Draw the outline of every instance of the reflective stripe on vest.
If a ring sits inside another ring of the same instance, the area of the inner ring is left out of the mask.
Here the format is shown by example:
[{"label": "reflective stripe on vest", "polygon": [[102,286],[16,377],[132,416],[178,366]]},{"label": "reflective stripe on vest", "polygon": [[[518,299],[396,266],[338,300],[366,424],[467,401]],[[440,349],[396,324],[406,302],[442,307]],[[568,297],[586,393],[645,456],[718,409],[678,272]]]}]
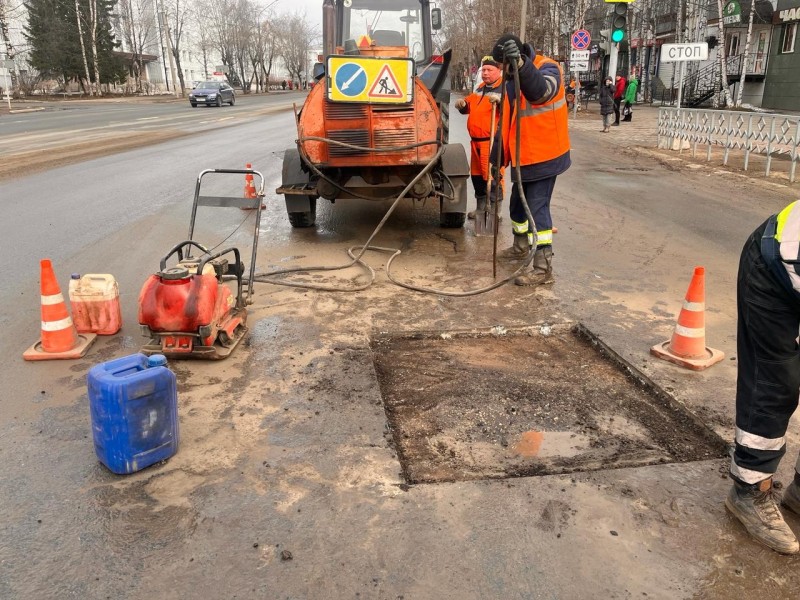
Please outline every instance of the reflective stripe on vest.
[{"label": "reflective stripe on vest", "polygon": [[777,215],[775,239],[779,245],[781,258],[794,290],[800,293],[800,255],[800,201],[795,201]]},{"label": "reflective stripe on vest", "polygon": [[567,103],[565,98],[563,98],[551,104],[540,106],[535,106],[529,105],[520,111],[520,115],[524,117],[533,116],[551,111],[554,111],[566,105]]}]

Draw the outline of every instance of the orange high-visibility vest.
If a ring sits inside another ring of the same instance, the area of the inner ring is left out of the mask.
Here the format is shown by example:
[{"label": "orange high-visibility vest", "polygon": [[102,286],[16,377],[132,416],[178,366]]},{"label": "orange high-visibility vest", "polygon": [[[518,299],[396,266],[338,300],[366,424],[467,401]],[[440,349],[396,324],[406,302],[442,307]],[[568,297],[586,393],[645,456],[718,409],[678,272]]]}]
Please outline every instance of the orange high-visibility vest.
[{"label": "orange high-visibility vest", "polygon": [[[468,106],[467,130],[472,140],[488,141],[491,131],[491,103],[484,93],[492,92],[499,94],[501,90],[499,80],[494,87],[490,87],[483,83],[479,85],[477,91],[470,94],[464,98]],[[495,115],[497,120],[499,117],[499,105]]]},{"label": "orange high-visibility vest", "polygon": [[[568,111],[563,82],[563,72],[561,72],[561,82],[556,96],[549,102],[539,105],[531,104],[518,89],[521,99],[520,112],[521,124],[520,164],[524,166],[546,162],[562,156],[570,150],[568,130]],[[516,107],[509,106],[509,99],[506,95],[503,113],[503,127],[505,155],[513,166],[516,166],[516,122],[517,118]],[[555,64],[561,70],[560,66],[554,60],[538,55],[533,62],[538,69],[546,63]]]},{"label": "orange high-visibility vest", "polygon": [[[477,90],[464,98],[468,106],[468,114],[467,127],[471,140],[471,175],[481,176],[484,180],[488,180],[489,172],[490,152],[492,127],[491,123],[492,105],[484,93],[500,93],[503,80],[498,80],[493,88],[484,83],[480,83]],[[496,109],[495,114],[496,127],[499,126],[500,109]]]}]

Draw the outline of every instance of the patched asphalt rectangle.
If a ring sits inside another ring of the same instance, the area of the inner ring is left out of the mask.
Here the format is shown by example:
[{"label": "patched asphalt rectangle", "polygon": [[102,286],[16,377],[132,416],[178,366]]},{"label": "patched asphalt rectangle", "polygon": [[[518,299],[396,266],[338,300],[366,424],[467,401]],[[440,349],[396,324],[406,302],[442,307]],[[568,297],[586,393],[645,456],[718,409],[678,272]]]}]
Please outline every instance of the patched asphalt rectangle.
[{"label": "patched asphalt rectangle", "polygon": [[487,333],[429,333],[407,336],[378,335],[372,342],[375,364],[386,411],[403,472],[409,484],[569,473],[720,458],[726,454],[726,443],[677,401],[613,352],[582,325],[538,326],[515,332]]}]

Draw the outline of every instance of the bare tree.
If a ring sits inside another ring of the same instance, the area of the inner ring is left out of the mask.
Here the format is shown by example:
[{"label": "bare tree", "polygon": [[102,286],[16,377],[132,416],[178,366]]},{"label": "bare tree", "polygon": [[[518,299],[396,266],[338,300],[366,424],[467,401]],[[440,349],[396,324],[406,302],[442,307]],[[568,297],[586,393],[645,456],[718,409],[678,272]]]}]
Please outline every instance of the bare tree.
[{"label": "bare tree", "polygon": [[80,5],[79,0],[75,0],[75,6],[78,35],[80,42],[83,65],[85,73],[86,85],[86,90],[89,95],[93,95],[93,91],[91,83],[91,79],[89,70],[84,38]]},{"label": "bare tree", "polygon": [[727,63],[724,25],[723,18],[723,4],[722,0],[717,0],[718,7],[720,38],[721,42],[718,53],[720,64],[720,76],[725,100],[727,105],[730,106],[733,104],[730,91],[728,84],[727,69]]},{"label": "bare tree", "polygon": [[291,78],[295,79],[301,83],[307,75],[308,55],[313,43],[317,40],[318,35],[315,27],[311,25],[304,13],[296,13],[292,15],[285,16],[280,19],[282,26],[280,30],[280,44],[278,52]]},{"label": "bare tree", "polygon": [[229,81],[236,84],[240,79],[237,73],[236,62],[236,51],[235,47],[236,39],[235,31],[237,14],[236,7],[238,0],[199,0],[197,8],[205,20],[212,47],[219,53],[222,62],[225,66]]},{"label": "bare tree", "polygon": [[144,61],[143,57],[147,50],[156,40],[158,34],[155,17],[151,0],[120,0],[119,6],[121,10],[120,22],[122,35],[127,47],[132,55],[132,67],[137,93],[142,92],[142,75],[144,71]]},{"label": "bare tree", "polygon": [[97,14],[97,0],[87,0],[89,8],[89,33],[93,68],[95,79],[95,92],[98,96],[102,95],[100,80],[100,76],[97,41],[97,27],[98,23]]},{"label": "bare tree", "polygon": [[168,14],[168,21],[170,26],[166,33],[170,38],[172,50],[181,87],[181,96],[185,95],[186,85],[183,69],[181,63],[180,49],[185,29],[190,20],[190,7],[186,0],[164,0],[164,6],[165,10]]},{"label": "bare tree", "polygon": [[[14,61],[16,54],[16,50],[11,41],[9,31],[9,24],[14,12],[14,7],[11,6],[10,0],[0,0],[0,35],[4,41],[5,49],[5,53],[8,60]],[[16,88],[18,84],[16,69],[11,67],[10,74],[12,88]]]},{"label": "bare tree", "polygon": [[209,64],[210,54],[215,48],[212,33],[212,27],[208,19],[202,10],[202,5],[195,2],[190,13],[191,30],[196,36],[197,45],[203,66],[204,74],[204,78],[208,78],[210,73]]},{"label": "bare tree", "polygon": [[251,81],[255,80],[256,91],[269,91],[269,79],[278,49],[278,32],[274,25],[275,19],[264,9],[259,9],[254,6],[254,12],[252,20],[253,25],[248,53],[252,69]]},{"label": "bare tree", "polygon": [[213,48],[218,52],[226,69],[228,80],[235,85],[241,85],[246,93],[248,92],[246,70],[252,27],[248,20],[252,13],[250,0],[199,0],[197,8],[202,13],[207,25],[206,29]]}]

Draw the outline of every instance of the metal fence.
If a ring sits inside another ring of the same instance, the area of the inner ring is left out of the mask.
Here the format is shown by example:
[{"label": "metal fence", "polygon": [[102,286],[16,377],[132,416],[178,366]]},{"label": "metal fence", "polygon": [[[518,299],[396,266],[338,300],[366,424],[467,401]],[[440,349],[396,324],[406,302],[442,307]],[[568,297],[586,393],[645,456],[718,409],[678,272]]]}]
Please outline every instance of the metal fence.
[{"label": "metal fence", "polygon": [[752,113],[733,111],[660,107],[658,122],[658,144],[660,148],[687,148],[687,142],[695,157],[699,147],[705,148],[708,162],[711,160],[712,149],[716,147],[724,151],[723,163],[727,165],[731,152],[744,152],[744,169],[748,170],[750,158],[753,154],[766,156],[766,176],[770,175],[774,158],[788,159],[790,163],[789,180],[794,183],[800,148],[800,117],[787,115]]}]

